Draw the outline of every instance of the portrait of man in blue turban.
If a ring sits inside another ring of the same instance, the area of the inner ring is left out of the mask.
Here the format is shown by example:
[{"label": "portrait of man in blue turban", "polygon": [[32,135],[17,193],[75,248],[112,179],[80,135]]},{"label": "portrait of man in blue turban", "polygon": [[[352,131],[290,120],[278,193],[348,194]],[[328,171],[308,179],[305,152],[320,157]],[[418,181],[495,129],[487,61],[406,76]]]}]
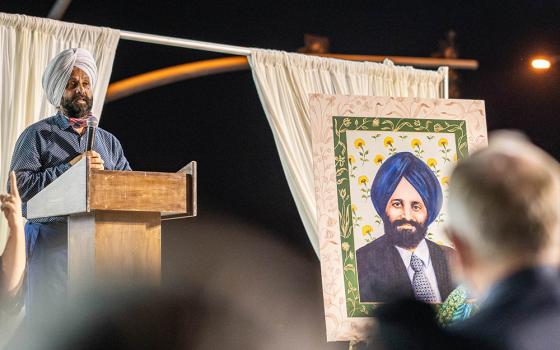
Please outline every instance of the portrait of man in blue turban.
[{"label": "portrait of man in blue turban", "polygon": [[409,296],[430,303],[441,303],[453,289],[447,258],[454,250],[426,239],[428,227],[438,216],[442,206],[443,196],[440,184],[433,172],[425,163],[410,152],[400,152],[386,159],[377,172],[371,186],[371,198],[374,208],[383,221],[384,235],[358,249],[356,253],[360,298],[360,302],[384,302],[394,298]]}]

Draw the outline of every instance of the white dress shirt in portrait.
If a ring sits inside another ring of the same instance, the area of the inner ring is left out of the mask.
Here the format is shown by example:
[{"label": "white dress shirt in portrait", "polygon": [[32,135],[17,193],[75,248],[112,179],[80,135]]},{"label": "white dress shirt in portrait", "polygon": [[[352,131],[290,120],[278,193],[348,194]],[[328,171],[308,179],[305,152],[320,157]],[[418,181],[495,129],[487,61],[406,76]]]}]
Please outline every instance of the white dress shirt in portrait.
[{"label": "white dress shirt in portrait", "polygon": [[440,293],[438,287],[437,281],[431,260],[429,251],[428,246],[425,239],[423,239],[416,248],[413,252],[403,248],[395,246],[397,249],[406,267],[409,278],[412,284],[413,277],[414,275],[414,271],[411,266],[411,259],[413,253],[424,262],[424,273],[429,282],[432,289],[435,295],[437,303],[441,303],[442,302]]}]

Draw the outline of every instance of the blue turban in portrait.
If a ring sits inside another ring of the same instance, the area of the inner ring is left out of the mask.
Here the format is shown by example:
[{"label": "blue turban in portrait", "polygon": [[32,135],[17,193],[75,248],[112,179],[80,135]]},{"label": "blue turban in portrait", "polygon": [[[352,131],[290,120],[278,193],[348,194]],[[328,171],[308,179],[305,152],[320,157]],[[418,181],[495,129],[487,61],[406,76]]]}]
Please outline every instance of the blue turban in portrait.
[{"label": "blue turban in portrait", "polygon": [[373,181],[371,189],[371,199],[376,211],[384,219],[387,204],[393,193],[403,177],[413,186],[420,195],[426,207],[428,215],[426,226],[433,222],[441,210],[443,199],[442,191],[437,178],[429,167],[421,160],[409,152],[399,152],[387,159],[380,167]]}]

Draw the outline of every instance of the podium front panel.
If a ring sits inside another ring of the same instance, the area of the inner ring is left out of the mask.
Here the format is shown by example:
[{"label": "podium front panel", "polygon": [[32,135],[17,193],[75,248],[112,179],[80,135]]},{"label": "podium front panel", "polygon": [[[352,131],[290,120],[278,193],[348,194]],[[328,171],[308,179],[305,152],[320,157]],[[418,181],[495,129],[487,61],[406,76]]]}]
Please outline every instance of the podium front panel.
[{"label": "podium front panel", "polygon": [[107,283],[116,284],[139,283],[159,284],[161,272],[161,235],[160,214],[155,212],[94,211],[94,212],[70,216],[68,224],[68,261],[69,283],[70,290],[78,290],[93,283]]},{"label": "podium front panel", "polygon": [[187,212],[186,202],[187,190],[185,174],[169,173],[118,171],[101,171],[91,170],[88,183],[89,203],[89,210],[143,211],[148,212]]}]

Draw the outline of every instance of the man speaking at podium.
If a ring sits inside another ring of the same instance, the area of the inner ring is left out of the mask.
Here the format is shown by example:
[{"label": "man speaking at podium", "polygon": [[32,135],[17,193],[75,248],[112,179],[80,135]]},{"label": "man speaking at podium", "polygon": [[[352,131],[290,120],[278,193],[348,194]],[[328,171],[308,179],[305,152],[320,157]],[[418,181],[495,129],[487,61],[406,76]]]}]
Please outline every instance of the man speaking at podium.
[{"label": "man speaking at podium", "polygon": [[[49,102],[57,108],[57,113],[26,128],[16,143],[10,169],[16,172],[18,186],[23,203],[22,212],[27,217],[26,202],[84,157],[89,157],[91,169],[124,170],[131,170],[118,140],[110,133],[100,128],[95,128],[94,143],[91,151],[86,151],[87,141],[86,125],[93,105],[93,90],[97,77],[97,67],[94,59],[90,52],[80,47],[62,51],[48,63],[43,75],[42,84]],[[28,264],[26,311],[30,316],[46,304],[58,299],[62,300],[66,294],[67,278],[67,217],[49,217],[29,220],[26,224],[25,229]]]}]

